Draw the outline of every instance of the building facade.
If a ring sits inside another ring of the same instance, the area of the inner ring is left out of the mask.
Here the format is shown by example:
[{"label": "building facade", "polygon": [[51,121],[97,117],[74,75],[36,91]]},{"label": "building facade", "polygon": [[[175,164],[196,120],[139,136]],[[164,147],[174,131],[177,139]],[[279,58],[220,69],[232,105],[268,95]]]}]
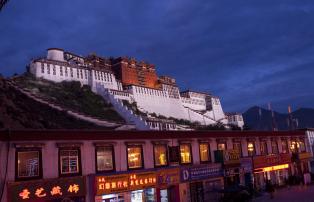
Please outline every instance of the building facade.
[{"label": "building facade", "polygon": [[[240,184],[263,190],[268,179],[278,186],[284,185],[290,176],[300,176],[311,172],[309,164],[312,157],[309,147],[309,143],[304,131],[267,132],[241,131],[209,131],[205,132],[197,131],[153,131],[149,132],[139,131],[78,131],[74,130],[64,131],[37,130],[35,131],[1,131],[0,142],[1,162],[6,162],[0,164],[0,187],[3,192],[1,202],[12,201],[88,201],[92,202],[123,201],[139,202],[146,201],[218,201],[222,195],[218,190]],[[297,161],[294,156],[299,156]]]},{"label": "building facade", "polygon": [[[224,112],[219,98],[210,94],[193,91],[187,91],[181,92],[174,79],[168,76],[158,76],[154,65],[144,62],[139,62],[134,59],[125,57],[111,58],[100,57],[94,54],[83,57],[63,50],[58,48],[50,48],[47,53],[47,57],[35,59],[29,64],[29,71],[38,78],[41,78],[56,82],[69,81],[78,81],[83,85],[89,85],[94,92],[100,94],[105,88],[107,92],[113,95],[116,100],[125,100],[131,103],[135,102],[140,110],[145,113],[150,114],[154,113],[160,115],[170,118],[183,119],[193,122],[197,122],[202,125],[207,125],[219,123],[225,124],[229,124],[227,117]],[[234,122],[231,124],[236,124],[239,122]]]}]

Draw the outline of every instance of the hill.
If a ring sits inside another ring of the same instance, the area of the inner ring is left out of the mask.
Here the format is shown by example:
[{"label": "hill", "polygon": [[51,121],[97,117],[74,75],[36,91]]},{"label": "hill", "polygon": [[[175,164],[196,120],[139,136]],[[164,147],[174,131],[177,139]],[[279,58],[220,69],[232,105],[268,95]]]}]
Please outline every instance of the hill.
[{"label": "hill", "polygon": [[[30,98],[16,89],[10,85],[9,81],[1,77],[0,78],[0,128],[28,129],[114,129],[111,127],[106,127],[98,126],[94,124],[74,118],[74,117],[69,115],[64,111],[59,111],[52,108],[47,105],[41,103],[34,100]],[[61,99],[57,96],[66,92],[61,89],[57,94],[56,92],[54,99]],[[22,78],[16,77],[15,80],[21,79]],[[51,93],[56,91],[50,90]],[[68,97],[68,99],[72,99],[72,97]],[[76,96],[82,96],[81,94]],[[48,88],[50,86],[45,86]],[[76,107],[79,105],[75,105]]]},{"label": "hill", "polygon": [[297,129],[306,128],[314,128],[314,109],[308,108],[301,108],[291,113],[291,116],[293,120],[293,127],[291,127],[291,119],[288,114],[283,113],[279,113],[274,111],[274,119],[272,119],[272,115],[271,111],[257,106],[255,106],[248,109],[243,115],[244,121],[247,127],[254,130],[272,130],[273,123],[279,130],[288,130],[293,128]]}]

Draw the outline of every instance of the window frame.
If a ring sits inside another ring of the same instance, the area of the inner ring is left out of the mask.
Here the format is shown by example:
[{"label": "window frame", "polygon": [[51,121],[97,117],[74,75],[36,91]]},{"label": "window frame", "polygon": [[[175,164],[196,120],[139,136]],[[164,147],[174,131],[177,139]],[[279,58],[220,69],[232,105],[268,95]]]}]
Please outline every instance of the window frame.
[{"label": "window frame", "polygon": [[[223,141],[219,142],[217,142],[217,150],[222,151],[228,150],[227,145],[227,143]],[[219,150],[218,147],[219,149],[218,145],[220,144],[224,144],[225,145],[225,149],[223,150]]]},{"label": "window frame", "polygon": [[[127,168],[129,170],[139,170],[144,169],[145,165],[144,167],[144,160],[143,149],[143,145],[139,145],[141,144],[137,145],[127,145],[126,148],[126,152]],[[141,167],[135,168],[130,168],[129,165],[128,152],[128,148],[135,148],[137,147],[141,148]]]},{"label": "window frame", "polygon": [[[114,172],[116,171],[115,158],[115,153],[114,146],[112,145],[102,145],[100,146],[95,146],[95,169],[96,173],[105,173]],[[110,170],[100,170],[98,169],[97,154],[97,149],[101,148],[105,148],[103,147],[111,148],[112,156],[112,169]]]},{"label": "window frame", "polygon": [[[271,148],[272,154],[279,154],[279,150],[278,143],[276,140],[271,140]],[[273,143],[277,144],[276,145],[277,150],[276,153],[275,153],[273,149],[274,148],[273,145],[274,147]]]},{"label": "window frame", "polygon": [[234,145],[237,144],[241,145],[240,146],[240,158],[243,157],[242,145],[240,141],[233,141],[232,147],[233,145],[233,150],[235,150],[235,149]]},{"label": "window frame", "polygon": [[[66,177],[77,176],[81,176],[82,174],[82,170],[81,153],[81,149],[78,147],[59,147],[58,152],[58,167],[59,177]],[[62,165],[61,162],[61,151],[63,150],[77,150],[78,152],[78,166],[79,172],[75,173],[70,173],[62,174],[61,165]]]},{"label": "window frame", "polygon": [[[182,165],[192,165],[193,163],[193,158],[192,147],[191,143],[180,143],[179,146],[180,155],[180,159],[179,164]],[[182,162],[181,151],[181,146],[183,145],[188,145],[190,152],[191,160],[192,161],[188,163],[184,163]]]},{"label": "window frame", "polygon": [[[34,148],[16,148],[15,153],[15,181],[25,181],[29,180],[42,179],[43,177],[43,173],[42,156],[42,148],[36,147],[32,147]],[[38,156],[39,160],[38,164],[39,164],[38,170],[39,170],[38,176],[28,177],[19,177],[18,162],[18,153],[21,152],[38,152]]]},{"label": "window frame", "polygon": [[[281,140],[281,153],[286,154],[290,153],[289,152],[289,147],[288,140]],[[283,144],[284,142],[286,145],[286,149],[285,147],[286,152],[282,152],[284,151]]]},{"label": "window frame", "polygon": [[[168,145],[166,144],[153,144],[153,151],[154,163],[154,167],[156,168],[167,167],[169,165],[168,150]],[[155,147],[157,146],[161,146],[165,147],[166,151],[166,161],[167,161],[165,165],[156,165],[156,160]]]},{"label": "window frame", "polygon": [[[264,141],[260,141],[260,155],[268,155],[269,154],[268,149],[267,141],[263,140]],[[262,147],[263,143],[265,147],[266,145],[265,150],[267,152],[263,153],[262,152]]]},{"label": "window frame", "polygon": [[[210,163],[212,162],[211,154],[210,143],[208,142],[199,142],[199,156],[200,162],[201,164]],[[206,161],[202,161],[201,156],[201,149],[200,145],[202,144],[206,144],[208,148],[208,153],[207,151],[208,155],[208,160]]]},{"label": "window frame", "polygon": [[[253,141],[247,141],[247,147],[248,155],[249,157],[256,156],[256,149],[255,142]],[[253,147],[253,151],[252,155],[250,155],[249,148],[249,143],[252,143]]]}]

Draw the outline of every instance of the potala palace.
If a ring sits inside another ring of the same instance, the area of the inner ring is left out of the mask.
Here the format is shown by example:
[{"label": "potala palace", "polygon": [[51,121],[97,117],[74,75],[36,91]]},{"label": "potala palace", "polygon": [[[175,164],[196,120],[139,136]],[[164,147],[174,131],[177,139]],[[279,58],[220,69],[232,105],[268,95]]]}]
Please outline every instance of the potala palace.
[{"label": "potala palace", "polygon": [[[154,65],[143,62],[139,62],[132,58],[121,57],[115,58],[106,58],[98,56],[94,54],[83,57],[63,50],[58,48],[49,48],[45,58],[38,58],[32,61],[29,66],[29,71],[36,77],[56,82],[69,81],[78,81],[83,85],[89,85],[93,91],[112,103],[115,108],[126,120],[130,119],[137,125],[139,129],[145,129],[145,124],[149,123],[147,127],[152,128],[160,129],[160,122],[167,122],[167,118],[163,120],[159,117],[170,117],[187,120],[191,122],[197,122],[202,125],[210,125],[220,123],[226,125],[235,125],[242,128],[244,124],[242,115],[237,113],[224,113],[221,103],[219,98],[207,93],[189,90],[180,92],[175,79],[168,76],[158,76]],[[146,120],[132,115],[124,106],[125,101],[131,104],[135,103],[140,111],[148,115]],[[171,129],[176,130],[177,128],[173,126],[167,127],[166,129]],[[141,121],[146,123],[141,125]]]}]

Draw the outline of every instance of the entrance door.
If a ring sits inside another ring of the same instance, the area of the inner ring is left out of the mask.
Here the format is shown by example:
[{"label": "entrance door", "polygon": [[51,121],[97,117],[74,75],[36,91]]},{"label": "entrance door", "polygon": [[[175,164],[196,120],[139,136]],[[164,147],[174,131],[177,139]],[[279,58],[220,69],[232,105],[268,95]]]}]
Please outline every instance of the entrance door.
[{"label": "entrance door", "polygon": [[203,183],[201,182],[193,182],[195,183],[190,183],[190,194],[191,202],[204,202],[204,196]]}]

